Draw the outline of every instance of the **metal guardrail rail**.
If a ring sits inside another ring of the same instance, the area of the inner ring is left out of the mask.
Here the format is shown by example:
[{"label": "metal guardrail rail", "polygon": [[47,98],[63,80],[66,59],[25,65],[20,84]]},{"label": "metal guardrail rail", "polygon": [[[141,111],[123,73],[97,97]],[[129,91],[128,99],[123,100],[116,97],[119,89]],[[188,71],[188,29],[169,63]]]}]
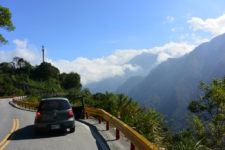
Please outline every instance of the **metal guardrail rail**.
[{"label": "metal guardrail rail", "polygon": [[29,109],[31,109],[36,110],[39,105],[39,103],[35,103],[27,102],[20,101],[25,97],[19,98],[15,97],[17,98],[13,98],[13,100],[12,100],[14,104],[15,104],[22,107]]},{"label": "metal guardrail rail", "polygon": [[[159,149],[155,146],[149,141],[144,137],[141,135],[136,131],[120,120],[114,116],[110,114],[102,109],[91,108],[89,107],[85,107],[85,112],[89,112],[88,113],[97,115],[103,118],[108,121],[121,131],[138,149],[143,150],[157,150]],[[28,109],[32,109],[36,110],[39,105],[39,103],[35,103],[25,102],[21,101],[21,98],[13,98],[13,103],[22,107],[24,107]]]},{"label": "metal guardrail rail", "polygon": [[156,147],[144,137],[141,135],[136,131],[120,120],[114,116],[110,114],[102,109],[91,108],[89,107],[85,107],[85,112],[86,112],[97,115],[103,118],[111,123],[123,133],[138,149],[143,150],[158,150],[158,148]]}]

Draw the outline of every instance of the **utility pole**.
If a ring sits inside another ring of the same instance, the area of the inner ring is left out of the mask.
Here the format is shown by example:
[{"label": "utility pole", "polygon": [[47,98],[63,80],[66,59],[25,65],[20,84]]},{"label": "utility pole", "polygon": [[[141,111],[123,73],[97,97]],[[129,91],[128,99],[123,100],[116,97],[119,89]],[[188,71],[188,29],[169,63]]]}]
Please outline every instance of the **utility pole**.
[{"label": "utility pole", "polygon": [[43,62],[44,64],[44,50],[45,52],[44,47],[42,44],[42,50]]}]

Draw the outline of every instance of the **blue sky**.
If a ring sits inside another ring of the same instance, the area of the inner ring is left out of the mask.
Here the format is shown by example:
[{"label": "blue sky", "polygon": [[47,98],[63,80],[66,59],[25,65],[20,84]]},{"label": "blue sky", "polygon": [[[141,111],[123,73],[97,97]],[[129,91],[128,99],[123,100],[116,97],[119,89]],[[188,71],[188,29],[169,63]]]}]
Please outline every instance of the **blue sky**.
[{"label": "blue sky", "polygon": [[[36,1],[26,0],[8,0],[6,1],[1,1],[1,5],[9,8],[12,14],[12,21],[17,30],[12,32],[8,32],[1,29],[2,34],[10,42],[0,47],[0,52],[7,54],[13,55],[14,51],[19,48],[18,44],[25,43],[25,49],[39,55],[41,51],[41,45],[44,44],[47,50],[47,56],[50,62],[59,63],[60,60],[71,62],[79,60],[84,57],[86,61],[91,61],[109,57],[115,54],[117,50],[140,50],[163,46],[171,42],[179,43],[180,42],[186,42],[191,45],[195,45],[197,40],[203,41],[221,33],[218,28],[214,28],[209,25],[211,22],[206,20],[210,18],[215,22],[219,24],[221,19],[223,23],[223,14],[225,14],[225,0],[172,0],[168,1],[162,0],[82,0],[40,0]],[[80,72],[75,69],[74,71]]]}]

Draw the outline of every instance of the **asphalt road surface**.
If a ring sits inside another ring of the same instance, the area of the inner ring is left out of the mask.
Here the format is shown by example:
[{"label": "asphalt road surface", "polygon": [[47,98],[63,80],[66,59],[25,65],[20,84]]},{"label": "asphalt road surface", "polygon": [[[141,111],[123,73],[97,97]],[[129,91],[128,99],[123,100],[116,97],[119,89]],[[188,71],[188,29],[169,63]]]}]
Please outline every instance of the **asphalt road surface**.
[{"label": "asphalt road surface", "polygon": [[36,135],[34,131],[34,127],[33,125],[35,116],[35,112],[24,110],[14,107],[10,103],[11,99],[0,99],[0,150],[41,150],[100,150],[105,150],[109,149],[108,145],[101,136],[101,135],[92,130],[91,127],[78,121],[75,122],[76,127],[74,133],[64,133],[59,131],[55,132],[45,133],[40,135]]}]

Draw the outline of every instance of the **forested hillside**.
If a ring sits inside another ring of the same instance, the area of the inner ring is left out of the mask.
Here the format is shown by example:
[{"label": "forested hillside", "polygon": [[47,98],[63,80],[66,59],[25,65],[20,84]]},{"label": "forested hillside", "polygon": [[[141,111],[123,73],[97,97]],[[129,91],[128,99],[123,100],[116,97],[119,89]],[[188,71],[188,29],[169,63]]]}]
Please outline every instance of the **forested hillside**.
[{"label": "forested hillside", "polygon": [[67,92],[71,90],[75,91],[79,91],[81,88],[80,78],[79,74],[75,73],[72,72],[68,74],[59,72],[58,68],[57,68],[46,62],[42,62],[40,65],[34,66],[33,66],[28,62],[22,58],[18,57],[14,57],[14,59],[10,62],[6,62],[0,63],[0,96],[13,95],[38,95],[46,93],[54,93]]}]

